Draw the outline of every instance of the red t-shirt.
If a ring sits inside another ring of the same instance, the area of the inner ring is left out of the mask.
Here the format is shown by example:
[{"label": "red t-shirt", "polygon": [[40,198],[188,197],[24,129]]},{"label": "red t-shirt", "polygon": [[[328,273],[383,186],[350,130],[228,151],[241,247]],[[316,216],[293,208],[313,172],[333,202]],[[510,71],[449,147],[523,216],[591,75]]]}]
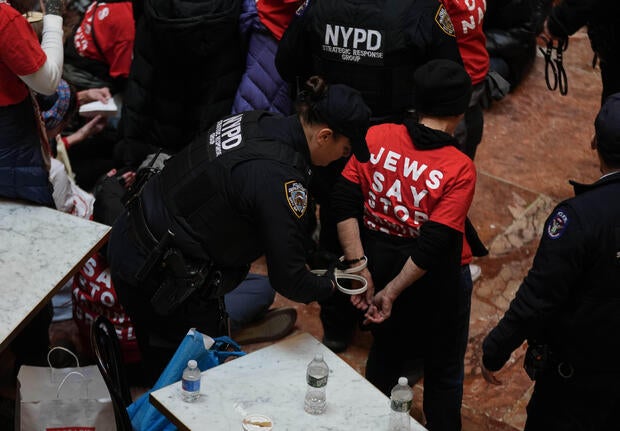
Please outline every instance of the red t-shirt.
[{"label": "red t-shirt", "polygon": [[0,3],[0,106],[14,105],[24,100],[28,94],[28,88],[24,82],[17,75],[23,76],[33,74],[42,67],[47,58],[32,27],[18,11],[6,3]]},{"label": "red t-shirt", "polygon": [[74,278],[73,283],[73,303],[74,319],[78,327],[81,336],[84,341],[88,343],[91,323],[100,315],[107,317],[115,327],[119,340],[125,364],[139,362],[140,356],[133,325],[117,298],[112,282],[109,266],[105,258],[96,252],[85,264]]},{"label": "red t-shirt", "polygon": [[442,0],[455,29],[457,42],[464,66],[472,80],[472,84],[476,85],[484,80],[489,70],[489,55],[486,49],[486,39],[483,29],[483,19],[486,12],[486,0]]},{"label": "red t-shirt", "polygon": [[369,162],[360,164],[355,157],[350,158],[342,173],[345,178],[352,182],[360,185],[365,200],[363,223],[369,229],[396,236],[414,238],[418,236],[421,225],[428,220],[443,224],[460,232],[464,232],[465,219],[474,195],[476,178],[476,171],[473,163],[467,156],[454,146],[447,146],[430,150],[417,150],[404,125],[386,123],[371,127],[368,131],[366,138],[371,155]]},{"label": "red t-shirt", "polygon": [[258,11],[259,18],[262,24],[269,29],[276,39],[280,40],[298,8],[304,3],[304,0],[257,0],[256,6]]},{"label": "red t-shirt", "polygon": [[[107,3],[99,2],[93,2],[87,10],[74,36],[74,41],[77,52],[83,57],[101,61],[108,65],[110,69],[110,76],[114,78],[121,77],[128,78],[132,59],[135,34],[135,29],[131,2]],[[92,29],[94,24],[94,32],[101,54],[93,41]]]}]

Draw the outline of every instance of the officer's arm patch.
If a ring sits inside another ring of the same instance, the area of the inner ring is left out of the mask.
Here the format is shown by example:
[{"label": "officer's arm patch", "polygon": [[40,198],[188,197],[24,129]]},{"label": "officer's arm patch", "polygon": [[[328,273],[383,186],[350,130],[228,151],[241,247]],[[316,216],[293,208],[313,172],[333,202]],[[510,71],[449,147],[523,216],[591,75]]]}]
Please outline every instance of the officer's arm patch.
[{"label": "officer's arm patch", "polygon": [[297,218],[301,218],[305,213],[308,206],[308,191],[300,182],[296,181],[289,181],[284,184],[285,193],[287,200],[289,206],[293,213]]},{"label": "officer's arm patch", "polygon": [[449,16],[447,11],[443,5],[440,5],[435,15],[435,21],[444,33],[450,36],[455,37],[455,30],[452,22]]},{"label": "officer's arm patch", "polygon": [[545,230],[547,236],[551,239],[557,239],[561,237],[567,228],[569,223],[569,219],[565,212],[561,210],[556,210],[554,214],[550,217]]}]

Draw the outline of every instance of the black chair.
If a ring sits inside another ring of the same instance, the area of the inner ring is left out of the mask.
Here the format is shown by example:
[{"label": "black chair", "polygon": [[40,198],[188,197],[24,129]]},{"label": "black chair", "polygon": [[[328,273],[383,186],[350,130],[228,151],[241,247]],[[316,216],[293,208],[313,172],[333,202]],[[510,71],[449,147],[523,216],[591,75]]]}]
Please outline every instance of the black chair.
[{"label": "black chair", "polygon": [[132,401],[130,390],[122,358],[122,354],[119,342],[114,325],[105,317],[100,315],[92,324],[90,335],[91,345],[96,357],[96,364],[102,375],[110,394],[113,406],[117,431],[132,431],[132,426],[126,408]]}]

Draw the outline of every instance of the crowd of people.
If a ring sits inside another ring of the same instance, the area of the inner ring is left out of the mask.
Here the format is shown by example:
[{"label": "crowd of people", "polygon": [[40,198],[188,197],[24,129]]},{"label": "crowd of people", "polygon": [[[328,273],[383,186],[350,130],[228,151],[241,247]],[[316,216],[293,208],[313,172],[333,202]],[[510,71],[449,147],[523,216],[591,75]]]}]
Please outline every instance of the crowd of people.
[{"label": "crowd of people", "polygon": [[[518,86],[533,64],[537,43],[562,42],[586,25],[604,85],[592,145],[600,161],[601,179],[590,185],[574,184],[577,197],[561,202],[548,218],[532,267],[503,318],[483,341],[482,376],[492,384],[513,351],[527,341],[526,370],[535,383],[525,430],[611,430],[614,409],[620,402],[614,360],[620,349],[614,330],[620,329],[617,305],[620,299],[620,209],[613,198],[620,192],[620,6],[610,0],[417,0],[331,1],[321,0],[113,1],[65,4],[62,0],[0,0],[0,196],[47,206],[112,226],[109,243],[91,258],[68,285],[74,318],[86,340],[93,319],[102,313],[116,325],[127,366],[139,363],[146,386],[154,384],[190,327],[212,336],[231,335],[241,343],[276,340],[292,332],[297,314],[293,308],[272,308],[276,292],[297,303],[319,302],[324,344],[337,353],[346,350],[358,326],[372,331],[365,377],[387,395],[399,376],[424,376],[424,425],[432,431],[461,429],[461,406],[473,282],[480,272],[472,259],[489,254],[468,217],[476,186],[475,154],[484,134],[484,110]],[[17,364],[38,362],[48,349],[47,328],[58,312],[50,303],[11,345]],[[338,273],[361,263],[368,289],[350,297],[339,292]],[[396,348],[414,326],[426,328],[409,351]],[[90,101],[117,108],[89,113],[79,111]],[[310,270],[327,269],[324,276]]]}]

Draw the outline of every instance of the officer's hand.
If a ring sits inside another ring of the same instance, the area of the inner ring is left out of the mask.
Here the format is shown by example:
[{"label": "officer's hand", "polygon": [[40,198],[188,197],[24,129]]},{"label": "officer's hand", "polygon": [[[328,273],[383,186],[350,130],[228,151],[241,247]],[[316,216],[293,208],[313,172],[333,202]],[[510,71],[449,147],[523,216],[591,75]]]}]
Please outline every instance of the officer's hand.
[{"label": "officer's hand", "polygon": [[487,369],[481,361],[480,365],[481,367],[481,371],[482,375],[487,382],[494,385],[502,385],[502,383],[496,376],[496,372],[493,372]]},{"label": "officer's hand", "polygon": [[541,32],[537,37],[537,44],[541,46],[546,47],[549,41],[558,39],[558,38],[552,35],[548,28],[548,19],[546,19],[543,26],[543,30]]}]

